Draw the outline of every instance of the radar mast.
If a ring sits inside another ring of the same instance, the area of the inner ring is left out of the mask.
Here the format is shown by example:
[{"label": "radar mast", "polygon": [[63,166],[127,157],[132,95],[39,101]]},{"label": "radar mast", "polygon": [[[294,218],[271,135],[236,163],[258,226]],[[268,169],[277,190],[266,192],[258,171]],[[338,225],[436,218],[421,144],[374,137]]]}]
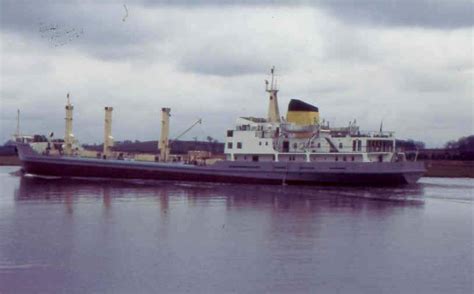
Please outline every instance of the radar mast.
[{"label": "radar mast", "polygon": [[278,104],[277,95],[278,90],[276,86],[276,78],[274,73],[275,69],[274,65],[271,69],[271,81],[270,86],[269,88],[269,83],[266,79],[265,81],[266,85],[266,90],[269,94],[269,99],[268,116],[267,118],[268,122],[276,123],[280,123],[281,122]]}]

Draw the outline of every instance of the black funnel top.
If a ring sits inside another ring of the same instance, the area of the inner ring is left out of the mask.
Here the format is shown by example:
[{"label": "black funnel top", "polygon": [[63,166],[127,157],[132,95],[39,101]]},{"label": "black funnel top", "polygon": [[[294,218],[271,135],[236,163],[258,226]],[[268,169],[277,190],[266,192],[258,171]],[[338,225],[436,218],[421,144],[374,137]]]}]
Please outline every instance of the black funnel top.
[{"label": "black funnel top", "polygon": [[315,106],[309,104],[300,100],[296,99],[292,99],[289,104],[288,109],[288,111],[302,111],[315,112],[319,112],[319,109]]}]

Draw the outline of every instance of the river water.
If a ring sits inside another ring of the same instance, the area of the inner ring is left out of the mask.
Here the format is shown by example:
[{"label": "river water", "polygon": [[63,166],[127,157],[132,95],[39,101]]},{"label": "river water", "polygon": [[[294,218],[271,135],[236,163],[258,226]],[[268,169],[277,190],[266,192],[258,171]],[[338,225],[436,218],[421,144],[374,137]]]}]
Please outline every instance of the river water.
[{"label": "river water", "polygon": [[472,293],[474,268],[473,222],[474,208],[474,179],[446,179],[422,178],[419,184],[401,188],[356,188],[235,185],[171,182],[116,181],[73,179],[49,179],[9,174],[18,167],[0,167],[0,293],[418,293]]}]

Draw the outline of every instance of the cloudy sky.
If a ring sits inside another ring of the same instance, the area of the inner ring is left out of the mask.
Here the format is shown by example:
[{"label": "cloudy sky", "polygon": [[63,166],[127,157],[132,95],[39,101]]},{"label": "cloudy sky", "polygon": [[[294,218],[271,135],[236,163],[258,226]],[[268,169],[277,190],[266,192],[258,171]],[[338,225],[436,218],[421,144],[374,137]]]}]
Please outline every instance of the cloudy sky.
[{"label": "cloudy sky", "polygon": [[6,141],[15,130],[17,108],[22,110],[21,132],[45,134],[52,130],[60,137],[64,131],[64,105],[69,91],[74,105],[74,134],[83,143],[102,142],[103,133],[104,105],[113,106],[113,133],[116,140],[130,139],[151,140],[160,137],[160,107],[172,107],[171,135],[176,135],[199,118],[203,118],[203,125],[196,127],[186,138],[211,136],[223,141],[225,129],[232,126],[238,116],[266,116],[267,96],[263,87],[271,66],[276,66],[278,77],[280,110],[285,113],[290,98],[299,98],[318,106],[322,117],[336,125],[345,125],[355,118],[362,129],[377,130],[383,119],[384,129],[396,131],[398,137],[422,140],[429,146],[442,146],[446,141],[473,133],[473,0],[407,0],[233,1],[65,1],[1,1],[0,54],[0,141]]}]

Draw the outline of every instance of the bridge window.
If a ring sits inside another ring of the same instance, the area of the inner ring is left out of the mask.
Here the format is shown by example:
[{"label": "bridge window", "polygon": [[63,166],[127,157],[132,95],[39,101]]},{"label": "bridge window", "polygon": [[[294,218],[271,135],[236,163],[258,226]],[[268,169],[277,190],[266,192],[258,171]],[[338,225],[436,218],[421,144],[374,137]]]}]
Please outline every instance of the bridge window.
[{"label": "bridge window", "polygon": [[237,149],[242,149],[242,142],[237,142]]},{"label": "bridge window", "polygon": [[227,147],[228,149],[232,149],[233,145],[233,143],[232,142],[228,142],[227,145]]},{"label": "bridge window", "polygon": [[233,130],[228,130],[227,133],[227,137],[233,137]]},{"label": "bridge window", "polygon": [[321,148],[321,143],[318,143],[317,146],[317,148]]},{"label": "bridge window", "polygon": [[361,145],[362,141],[361,140],[357,140],[357,150],[360,151],[361,151],[361,147],[363,147]]},{"label": "bridge window", "polygon": [[339,143],[339,148],[343,148],[343,144],[341,143]]}]

